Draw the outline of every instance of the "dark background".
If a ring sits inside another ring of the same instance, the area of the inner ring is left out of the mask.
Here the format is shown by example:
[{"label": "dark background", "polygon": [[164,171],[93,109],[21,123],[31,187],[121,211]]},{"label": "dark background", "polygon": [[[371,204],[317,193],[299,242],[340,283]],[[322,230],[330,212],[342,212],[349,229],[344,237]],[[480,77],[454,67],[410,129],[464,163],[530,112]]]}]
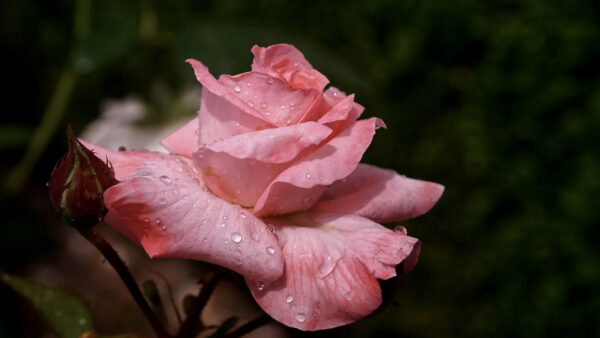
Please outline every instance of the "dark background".
[{"label": "dark background", "polygon": [[[306,336],[321,337],[415,337],[600,336],[600,257],[598,247],[600,235],[600,1],[582,1],[356,1],[350,2],[260,1],[27,1],[5,0],[0,3],[0,34],[3,88],[1,138],[2,216],[0,242],[0,268],[20,274],[57,248],[58,239],[54,227],[60,226],[47,201],[45,184],[54,165],[66,149],[63,127],[69,120],[77,133],[98,116],[102,100],[136,95],[146,102],[149,114],[143,124],[161,124],[195,112],[169,109],[184,90],[198,86],[185,59],[191,57],[204,61],[214,75],[247,71],[251,62],[250,46],[284,42],[294,44],[337,88],[356,95],[356,100],[367,108],[364,116],[379,116],[387,123],[388,130],[379,130],[363,161],[395,170],[406,175],[442,183],[447,189],[437,206],[425,216],[403,223],[411,234],[424,242],[418,266],[403,281],[396,303],[387,313],[352,325]],[[18,328],[13,315],[0,318],[0,335],[15,336]],[[50,102],[61,94],[64,99],[51,113],[55,116],[41,122]],[[22,158],[33,139],[37,152],[23,165]],[[14,297],[6,296],[2,311],[13,312]],[[22,184],[15,183],[15,170],[25,177]],[[72,86],[58,84],[61,78]]]}]

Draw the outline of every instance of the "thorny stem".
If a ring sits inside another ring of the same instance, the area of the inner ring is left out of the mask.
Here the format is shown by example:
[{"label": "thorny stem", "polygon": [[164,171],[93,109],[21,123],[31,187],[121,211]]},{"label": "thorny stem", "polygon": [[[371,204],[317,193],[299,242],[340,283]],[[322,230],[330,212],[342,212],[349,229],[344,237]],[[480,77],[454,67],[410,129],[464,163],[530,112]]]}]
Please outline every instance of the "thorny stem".
[{"label": "thorny stem", "polygon": [[199,317],[215,287],[216,287],[217,283],[221,276],[221,272],[216,272],[208,276],[207,281],[205,281],[197,297],[195,298],[190,311],[185,320],[181,326],[176,338],[181,338],[190,337],[193,335],[199,321]]},{"label": "thorny stem", "polygon": [[272,319],[268,314],[264,314],[242,325],[233,331],[228,334],[223,336],[223,338],[235,338],[240,337],[272,321]]},{"label": "thorny stem", "polygon": [[162,324],[150,307],[140,290],[138,286],[127,267],[109,243],[99,234],[92,229],[88,229],[86,230],[79,230],[81,234],[101,252],[106,259],[116,271],[128,289],[138,306],[143,312],[158,338],[169,338],[170,336],[165,330]]}]

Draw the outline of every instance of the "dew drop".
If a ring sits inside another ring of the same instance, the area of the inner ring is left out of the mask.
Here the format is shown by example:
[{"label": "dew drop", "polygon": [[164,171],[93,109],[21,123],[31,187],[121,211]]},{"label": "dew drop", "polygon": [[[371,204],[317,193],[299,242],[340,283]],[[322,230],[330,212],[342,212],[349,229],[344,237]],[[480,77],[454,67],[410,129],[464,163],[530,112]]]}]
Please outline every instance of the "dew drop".
[{"label": "dew drop", "polygon": [[275,254],[275,249],[271,247],[267,247],[266,249],[267,253],[271,255]]},{"label": "dew drop", "polygon": [[207,219],[203,219],[201,223],[204,225],[207,224],[208,220]]},{"label": "dew drop", "polygon": [[267,103],[266,102],[262,102],[261,104],[261,108],[264,108],[262,109],[267,108]]},{"label": "dew drop", "polygon": [[235,232],[231,234],[231,240],[235,243],[240,243],[242,241],[242,237],[240,233],[236,232]]},{"label": "dew drop", "polygon": [[225,228],[227,224],[224,222],[220,224],[221,229],[222,228]]},{"label": "dew drop", "polygon": [[285,301],[287,304],[291,303],[294,299],[293,295],[289,294],[286,298]]},{"label": "dew drop", "polygon": [[287,119],[285,122],[287,123],[285,124],[289,124],[287,125],[291,124],[292,120],[291,119]]},{"label": "dew drop", "polygon": [[394,229],[395,232],[399,232],[405,235],[407,234],[407,231],[405,227],[403,226],[396,226]]},{"label": "dew drop", "polygon": [[279,108],[282,110],[285,110],[286,108],[286,106],[285,105],[281,105]]},{"label": "dew drop", "polygon": [[159,177],[159,180],[163,183],[167,185],[171,184],[171,180],[168,176],[164,175],[163,175]]},{"label": "dew drop", "polygon": [[48,187],[49,187],[49,182],[46,182],[45,186]]},{"label": "dew drop", "polygon": [[258,291],[263,291],[265,286],[263,282],[262,281],[258,281],[256,282]]},{"label": "dew drop", "polygon": [[317,277],[322,278],[326,277],[327,276],[332,273],[336,265],[337,261],[334,261],[332,257],[329,254],[326,259],[322,261],[318,269],[317,276]]},{"label": "dew drop", "polygon": [[306,315],[303,313],[296,313],[294,316],[294,317],[298,322],[303,323],[306,321]]},{"label": "dew drop", "polygon": [[238,85],[237,84],[234,88],[234,90],[236,93],[240,93],[241,91],[241,87]]},{"label": "dew drop", "polygon": [[308,179],[309,179],[313,176],[309,173],[306,173],[305,177]]},{"label": "dew drop", "polygon": [[240,212],[240,218],[245,219],[247,218],[246,214],[242,212]]},{"label": "dew drop", "polygon": [[248,101],[248,105],[251,107],[254,107],[254,103],[252,101]]},{"label": "dew drop", "polygon": [[248,87],[252,86],[251,85],[251,82],[247,82],[246,85]]},{"label": "dew drop", "polygon": [[161,219],[157,217],[155,220],[155,224],[157,224],[157,225],[161,224]]},{"label": "dew drop", "polygon": [[166,231],[166,225],[162,225],[161,229],[163,230],[161,231]]},{"label": "dew drop", "polygon": [[271,78],[270,77],[267,81],[268,84],[273,84],[274,80]]}]

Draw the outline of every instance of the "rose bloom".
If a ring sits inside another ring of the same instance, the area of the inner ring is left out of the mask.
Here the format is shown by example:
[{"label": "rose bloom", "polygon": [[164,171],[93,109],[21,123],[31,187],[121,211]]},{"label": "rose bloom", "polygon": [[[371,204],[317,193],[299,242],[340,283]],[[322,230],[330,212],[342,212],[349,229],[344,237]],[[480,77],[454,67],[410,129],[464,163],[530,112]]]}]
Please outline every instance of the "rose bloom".
[{"label": "rose bloom", "polygon": [[105,218],[109,224],[143,247],[150,256],[190,258],[221,265],[243,275],[256,301],[272,317],[283,324],[303,330],[320,330],[348,324],[366,316],[376,309],[382,302],[379,280],[396,277],[396,265],[402,262],[402,273],[410,271],[416,263],[420,246],[418,239],[407,236],[405,231],[393,231],[377,223],[398,221],[422,215],[439,200],[444,188],[439,184],[407,178],[396,172],[358,163],[378,128],[385,125],[379,118],[357,120],[365,108],[354,102],[354,95],[347,95],[332,86],[327,89],[328,79],[312,67],[298,50],[291,45],[281,44],[265,48],[254,46],[252,71],[234,76],[222,75],[216,80],[200,61],[188,60],[204,90],[196,118],[162,141],[171,154],[143,151],[112,151],[87,143],[102,158],[107,157],[114,167],[119,183],[106,191],[104,197],[109,212]]}]

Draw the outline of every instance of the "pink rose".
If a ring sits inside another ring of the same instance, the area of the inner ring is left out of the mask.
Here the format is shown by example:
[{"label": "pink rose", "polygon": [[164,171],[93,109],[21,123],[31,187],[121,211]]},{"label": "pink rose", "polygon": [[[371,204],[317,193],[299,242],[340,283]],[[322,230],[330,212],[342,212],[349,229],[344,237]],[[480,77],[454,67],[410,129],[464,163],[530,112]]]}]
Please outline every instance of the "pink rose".
[{"label": "pink rose", "polygon": [[415,265],[421,243],[402,231],[395,232],[375,222],[394,222],[421,215],[434,205],[444,191],[442,185],[407,178],[391,171],[359,163],[377,128],[384,125],[380,119],[357,120],[364,108],[335,87],[324,90],[328,79],[312,67],[294,46],[282,44],[268,47],[253,47],[252,71],[234,76],[222,75],[216,80],[198,60],[188,60],[204,88],[198,117],[162,141],[172,154],[130,151],[116,152],[90,145],[103,159],[106,155],[114,166],[118,184],[110,188],[104,195],[108,209],[107,222],[144,248],[150,256],[191,258],[224,266],[244,276],[255,299],[266,312],[281,323],[304,330],[327,329],[350,323],[366,316],[378,307],[382,300],[378,280],[396,276],[396,265],[404,261],[403,268],[406,273]]}]

